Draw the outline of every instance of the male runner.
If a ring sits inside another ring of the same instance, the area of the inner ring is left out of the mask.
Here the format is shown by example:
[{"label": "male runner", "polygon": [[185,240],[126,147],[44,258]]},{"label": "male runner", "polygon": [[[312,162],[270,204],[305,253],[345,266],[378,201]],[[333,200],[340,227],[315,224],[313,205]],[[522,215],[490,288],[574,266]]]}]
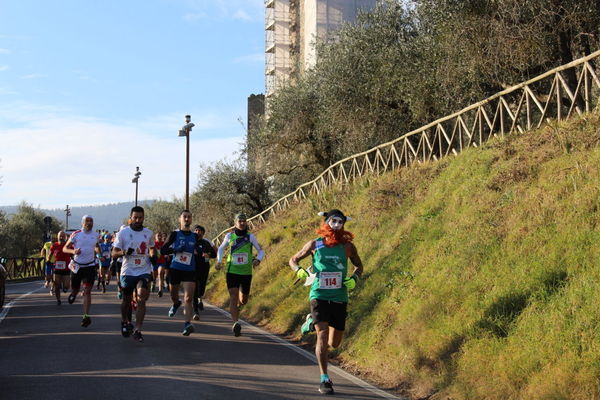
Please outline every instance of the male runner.
[{"label": "male runner", "polygon": [[[343,228],[348,218],[339,210],[335,209],[325,213],[318,213],[326,218],[317,232],[321,236],[306,243],[302,249],[289,260],[290,267],[295,271],[298,278],[304,279],[309,276],[308,272],[299,266],[300,260],[312,255],[313,269],[316,273],[316,277],[312,284],[309,297],[310,301],[311,312],[302,328],[303,334],[313,329],[313,323],[317,334],[317,341],[315,351],[320,370],[321,380],[319,391],[323,394],[334,394],[334,389],[331,380],[327,373],[328,347],[337,348],[341,343],[345,327],[348,298],[347,290],[354,288],[358,279],[362,275],[363,266],[356,248],[352,242],[354,235]],[[355,267],[351,277],[347,276],[348,262],[348,257]]]},{"label": "male runner", "polygon": [[[112,257],[123,257],[123,263],[121,269],[120,283],[122,288],[123,298],[121,304],[121,334],[126,338],[133,332],[134,341],[143,342],[142,328],[146,310],[146,304],[149,294],[149,284],[151,280],[152,268],[150,257],[156,258],[156,253],[152,231],[143,227],[144,217],[144,209],[138,205],[131,209],[129,226],[119,231],[112,252]],[[136,324],[135,331],[131,322],[131,313],[130,309],[133,298],[134,291],[137,292]]]},{"label": "male runner", "polygon": [[192,222],[192,213],[188,210],[183,210],[179,216],[180,229],[172,232],[160,251],[163,255],[174,254],[169,268],[170,280],[170,293],[173,304],[168,313],[168,317],[173,317],[182,303],[179,297],[179,288],[182,284],[184,292],[184,328],[182,334],[187,337],[194,331],[194,327],[191,323],[192,315],[192,299],[195,294],[196,266],[197,248],[197,235],[190,229]]},{"label": "male runner", "polygon": [[158,296],[162,298],[162,291],[165,280],[165,272],[166,258],[160,251],[160,250],[164,244],[164,235],[161,231],[155,234],[155,248],[157,249],[157,253],[158,257],[156,263],[153,264],[153,273],[152,292],[157,291]]},{"label": "male runner", "polygon": [[53,289],[57,301],[57,305],[61,305],[61,289],[69,289],[70,272],[68,266],[71,261],[71,255],[62,251],[67,240],[66,234],[62,231],[60,231],[57,236],[57,242],[53,243],[49,250],[55,261],[53,273]]},{"label": "male runner", "polygon": [[197,250],[198,255],[196,259],[196,292],[193,299],[194,314],[193,319],[195,320],[199,320],[199,311],[204,309],[202,298],[204,295],[210,267],[210,258],[216,258],[216,249],[213,243],[209,240],[204,238],[205,228],[199,225],[195,225],[194,231],[198,237]]},{"label": "male runner", "polygon": [[102,290],[104,294],[106,291],[106,287],[110,281],[110,273],[109,269],[111,265],[111,252],[113,244],[112,243],[112,238],[110,234],[106,233],[103,236],[103,241],[100,246],[101,253],[97,256],[100,260],[99,276],[97,285],[97,289],[99,289],[101,284],[103,288]]},{"label": "male runner", "polygon": [[[216,269],[220,271],[225,249],[229,247],[229,253],[226,263],[226,280],[228,289],[230,296],[230,311],[233,322],[232,331],[236,337],[241,335],[241,325],[239,322],[239,308],[248,302],[250,292],[253,268],[259,265],[265,254],[254,235],[248,232],[247,219],[245,214],[239,212],[234,219],[234,230],[226,235],[218,250],[217,257]],[[255,259],[253,254],[252,247],[256,248],[258,253]]]},{"label": "male runner", "polygon": [[40,256],[44,258],[45,268],[44,267],[45,275],[45,280],[44,287],[46,288],[51,287],[50,293],[52,293],[54,289],[52,285],[53,267],[54,260],[52,254],[50,253],[50,249],[53,243],[51,238],[46,242],[45,242],[40,252]]},{"label": "male runner", "polygon": [[63,252],[75,255],[69,265],[71,272],[71,284],[72,292],[68,297],[69,304],[73,304],[83,282],[84,293],[83,296],[83,316],[81,326],[86,327],[91,324],[91,319],[89,315],[91,304],[91,291],[95,279],[97,262],[95,255],[100,252],[99,243],[100,239],[98,233],[93,230],[93,218],[87,214],[82,217],[82,229],[74,232],[63,247]]}]

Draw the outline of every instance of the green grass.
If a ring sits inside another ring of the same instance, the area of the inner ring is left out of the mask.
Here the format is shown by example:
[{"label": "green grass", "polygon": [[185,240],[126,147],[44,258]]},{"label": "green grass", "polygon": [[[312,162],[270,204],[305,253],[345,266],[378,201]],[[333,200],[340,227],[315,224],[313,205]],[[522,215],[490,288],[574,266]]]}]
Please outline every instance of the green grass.
[{"label": "green grass", "polygon": [[[364,178],[356,184],[319,195],[269,220],[257,234],[268,255],[255,274],[252,297],[241,316],[297,340],[303,316],[309,310],[306,287],[292,287],[293,275],[286,261],[312,237],[320,219],[315,213],[335,207],[356,218],[346,227],[356,235],[355,242],[365,265],[364,277],[351,295],[346,335],[341,347],[333,353],[340,362],[389,388],[411,387],[407,393],[416,399],[434,394],[436,399],[600,399],[600,148],[600,116],[595,113],[569,122],[551,125],[535,132],[498,139],[454,157],[381,176]],[[212,301],[223,306],[228,303],[223,277],[213,275],[209,291]]]}]

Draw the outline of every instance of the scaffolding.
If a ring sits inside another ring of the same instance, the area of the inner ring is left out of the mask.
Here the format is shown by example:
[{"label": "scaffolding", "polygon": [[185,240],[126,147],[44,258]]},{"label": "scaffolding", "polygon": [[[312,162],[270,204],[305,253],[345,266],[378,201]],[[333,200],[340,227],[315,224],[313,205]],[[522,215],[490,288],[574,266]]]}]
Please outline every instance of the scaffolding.
[{"label": "scaffolding", "polygon": [[289,0],[265,0],[265,51],[266,55],[265,60],[266,94],[268,96],[272,95],[289,77],[290,71],[290,36],[289,32],[290,28]]}]

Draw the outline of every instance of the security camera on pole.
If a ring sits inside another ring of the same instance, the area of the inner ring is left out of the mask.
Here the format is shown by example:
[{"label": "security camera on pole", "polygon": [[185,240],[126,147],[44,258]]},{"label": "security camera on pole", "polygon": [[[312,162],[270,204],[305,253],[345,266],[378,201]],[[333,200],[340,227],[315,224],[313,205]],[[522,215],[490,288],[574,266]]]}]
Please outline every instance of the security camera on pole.
[{"label": "security camera on pole", "polygon": [[190,137],[190,133],[195,124],[191,122],[191,116],[186,114],[185,119],[186,124],[179,130],[179,136],[181,137],[186,136],[186,186],[185,205],[185,209],[189,209],[189,153]]},{"label": "security camera on pole", "polygon": [[136,171],[132,180],[132,183],[135,183],[136,187],[135,192],[135,206],[139,205],[138,204],[138,184],[139,178],[142,173],[139,170],[139,166],[136,166]]}]

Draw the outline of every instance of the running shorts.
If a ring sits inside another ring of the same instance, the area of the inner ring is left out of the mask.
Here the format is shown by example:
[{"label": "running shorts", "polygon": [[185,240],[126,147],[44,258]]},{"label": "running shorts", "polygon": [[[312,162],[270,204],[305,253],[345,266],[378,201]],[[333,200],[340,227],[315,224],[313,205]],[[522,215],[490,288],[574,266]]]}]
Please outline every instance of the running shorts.
[{"label": "running shorts", "polygon": [[151,279],[151,274],[143,274],[138,276],[120,275],[120,284],[124,294],[128,296],[133,294],[133,292],[137,286],[140,281],[142,289],[148,289],[148,284]]},{"label": "running shorts", "polygon": [[237,288],[241,288],[241,292],[247,295],[250,293],[250,289],[251,285],[252,275],[242,275],[238,274],[228,273],[226,275],[227,289]]},{"label": "running shorts", "polygon": [[73,289],[78,289],[81,287],[81,283],[85,285],[93,286],[93,284],[96,278],[96,266],[91,266],[89,267],[80,267],[77,273],[71,273],[71,285]]},{"label": "running shorts", "polygon": [[45,275],[52,275],[53,271],[54,265],[52,262],[48,261],[46,261],[45,266]]},{"label": "running shorts", "polygon": [[345,323],[347,315],[347,303],[315,299],[310,300],[312,321],[316,324],[322,322],[326,322],[335,329],[341,331],[345,331]]},{"label": "running shorts", "polygon": [[196,271],[185,271],[174,269],[170,269],[170,284],[174,285],[178,285],[182,282],[196,282]]}]

